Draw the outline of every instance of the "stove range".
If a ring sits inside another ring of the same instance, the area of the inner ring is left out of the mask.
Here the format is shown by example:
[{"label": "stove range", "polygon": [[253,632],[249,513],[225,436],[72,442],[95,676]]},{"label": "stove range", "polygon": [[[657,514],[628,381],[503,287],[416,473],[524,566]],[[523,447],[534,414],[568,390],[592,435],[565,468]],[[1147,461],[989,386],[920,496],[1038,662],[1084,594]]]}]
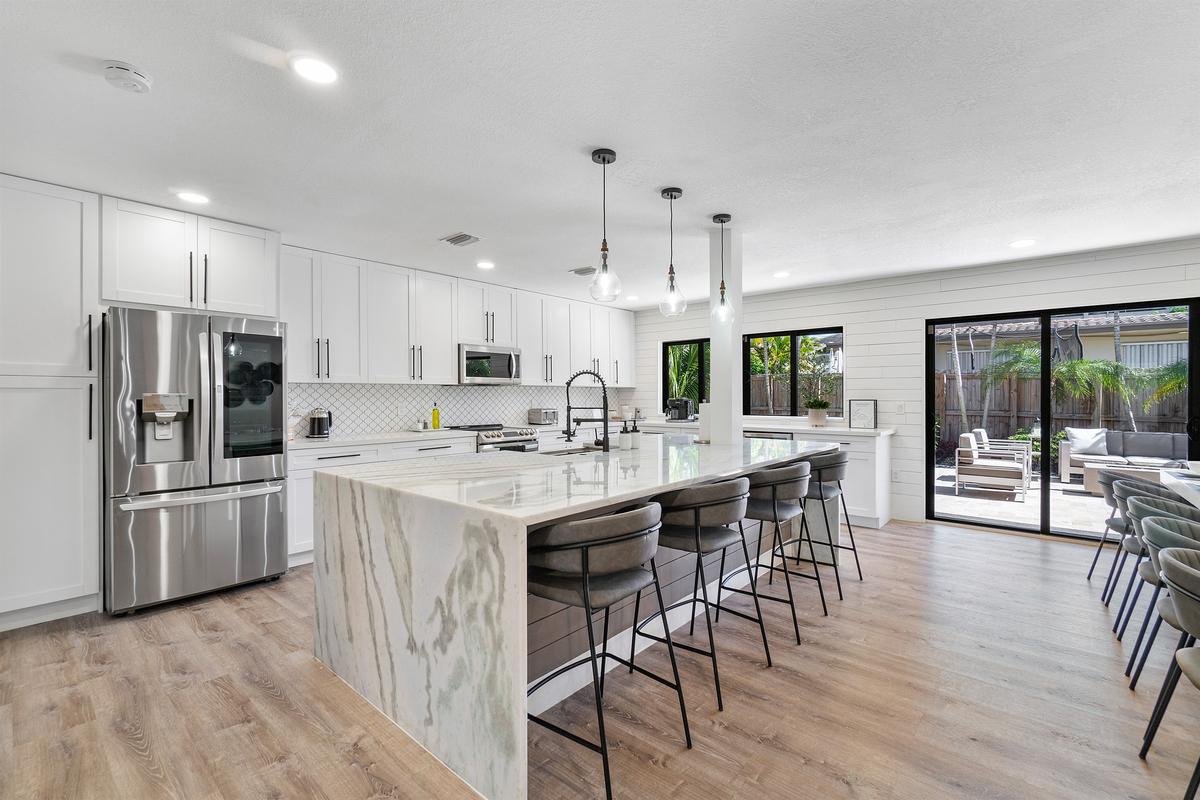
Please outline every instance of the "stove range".
[{"label": "stove range", "polygon": [[453,429],[477,432],[477,452],[511,451],[526,452],[536,452],[538,448],[537,432],[531,427],[507,427],[498,423],[451,426]]}]

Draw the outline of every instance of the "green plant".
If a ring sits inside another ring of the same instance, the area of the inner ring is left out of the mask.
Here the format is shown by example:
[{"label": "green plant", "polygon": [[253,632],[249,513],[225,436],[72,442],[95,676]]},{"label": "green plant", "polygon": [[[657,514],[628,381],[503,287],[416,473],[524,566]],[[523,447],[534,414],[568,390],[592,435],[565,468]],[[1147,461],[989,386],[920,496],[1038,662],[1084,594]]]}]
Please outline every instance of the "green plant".
[{"label": "green plant", "polygon": [[1150,381],[1155,388],[1152,394],[1144,403],[1144,410],[1148,411],[1153,404],[1169,397],[1186,393],[1188,389],[1188,359],[1182,359],[1172,364],[1152,370],[1150,377]]},{"label": "green plant", "polygon": [[699,346],[695,344],[672,345],[667,348],[667,373],[668,393],[670,398],[690,398],[699,403],[700,383]]},{"label": "green plant", "polygon": [[[1008,438],[1021,441],[1031,441],[1032,452],[1036,454],[1041,454],[1041,440],[1040,436],[1036,438],[1032,437],[1030,428],[1021,427]],[[1066,439],[1067,435],[1065,430],[1060,430],[1051,437],[1051,459],[1052,469],[1056,469],[1057,465],[1060,442]]]},{"label": "green plant", "polygon": [[831,389],[832,378],[831,356],[826,345],[813,336],[804,336],[798,338],[796,358],[798,391],[804,406],[809,409],[827,409],[832,405],[828,399]]}]

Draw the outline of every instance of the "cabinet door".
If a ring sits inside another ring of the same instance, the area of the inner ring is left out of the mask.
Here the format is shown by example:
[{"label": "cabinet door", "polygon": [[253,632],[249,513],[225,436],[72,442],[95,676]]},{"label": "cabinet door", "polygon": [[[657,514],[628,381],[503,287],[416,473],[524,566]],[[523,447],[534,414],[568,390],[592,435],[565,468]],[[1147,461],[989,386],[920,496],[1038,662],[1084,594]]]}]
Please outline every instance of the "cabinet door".
[{"label": "cabinet door", "polygon": [[288,551],[289,555],[311,551],[313,547],[314,533],[314,488],[313,471],[307,470],[289,473],[287,482],[288,502],[287,531]]},{"label": "cabinet door", "polygon": [[609,312],[610,320],[610,329],[609,336],[612,385],[622,387],[634,387],[634,314],[630,311],[612,308]]},{"label": "cabinet door", "polygon": [[4,508],[3,534],[0,538],[0,613],[93,594],[99,591],[100,507],[98,397],[95,380],[86,378],[0,377],[0,475],[0,508]]},{"label": "cabinet door", "polygon": [[[583,370],[589,370],[594,368],[593,354],[591,340],[592,331],[591,320],[591,308],[588,304],[572,302],[569,309],[570,343],[570,372],[574,373]],[[564,375],[564,382],[570,375]]]},{"label": "cabinet door", "polygon": [[457,344],[455,340],[456,282],[454,278],[419,272],[414,274],[412,311],[413,329],[412,343],[417,347],[417,380],[424,383],[439,384],[453,384],[458,382],[457,355]]},{"label": "cabinet door", "polygon": [[521,350],[522,384],[546,384],[549,380],[549,368],[547,355],[543,346],[543,297],[532,293],[522,292],[517,294],[515,302],[516,306],[515,324],[516,330],[516,346]]},{"label": "cabinet door", "polygon": [[549,375],[549,384],[564,386],[571,373],[572,339],[572,330],[570,310],[572,304],[565,300],[546,296],[543,300],[543,338],[545,353],[548,357]]},{"label": "cabinet door", "polygon": [[487,303],[487,285],[471,281],[460,280],[458,288],[458,341],[475,344],[481,344],[490,341],[490,321]]},{"label": "cabinet door", "polygon": [[371,263],[367,265],[367,359],[370,381],[382,383],[405,383],[415,379],[411,347],[410,315],[412,274],[410,270],[383,264]]},{"label": "cabinet door", "polygon": [[197,219],[194,215],[105,196],[102,200],[102,295],[104,300],[186,308],[196,307],[197,265],[196,261]]},{"label": "cabinet door", "polygon": [[287,323],[287,369],[289,382],[315,382],[323,377],[317,355],[324,350],[318,343],[320,314],[316,289],[319,272],[319,254],[313,251],[284,246],[281,254],[280,321]]},{"label": "cabinet door", "polygon": [[490,315],[490,341],[499,345],[512,346],[516,344],[516,325],[515,318],[517,293],[513,290],[501,287],[491,286],[488,292],[488,308]]},{"label": "cabinet door", "polygon": [[277,316],[279,235],[273,232],[229,222],[200,217],[197,224],[199,263],[199,286],[197,306],[212,311],[272,317]]},{"label": "cabinet door", "polygon": [[99,260],[98,201],[96,195],[12,177],[0,176],[0,374],[63,376],[97,375],[99,344],[98,269]]},{"label": "cabinet door", "polygon": [[319,276],[320,330],[318,334],[324,362],[317,365],[324,380],[337,383],[361,383],[367,380],[365,339],[367,328],[365,282],[365,263],[355,259],[321,253]]},{"label": "cabinet door", "polygon": [[590,309],[591,329],[591,350],[596,369],[606,382],[612,383],[613,378],[613,372],[610,354],[610,309],[592,305]]}]

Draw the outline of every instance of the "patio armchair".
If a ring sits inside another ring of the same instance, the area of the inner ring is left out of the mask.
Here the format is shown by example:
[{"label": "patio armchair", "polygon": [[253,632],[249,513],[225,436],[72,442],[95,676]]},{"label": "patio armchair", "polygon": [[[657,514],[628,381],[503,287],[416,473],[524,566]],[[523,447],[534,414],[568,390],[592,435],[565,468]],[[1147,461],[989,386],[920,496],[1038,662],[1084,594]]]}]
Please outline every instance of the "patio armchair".
[{"label": "patio armchair", "polygon": [[971,432],[960,435],[955,458],[955,494],[968,485],[980,488],[1019,492],[1021,501],[1025,501],[1029,485],[1031,456],[1021,448],[1005,449],[982,449],[977,439]]},{"label": "patio armchair", "polygon": [[1033,457],[1033,442],[1029,440],[1005,439],[991,439],[983,428],[975,428],[970,432],[975,438],[981,450],[988,451],[1000,450],[1005,451],[1018,451],[1024,454],[1027,485],[1029,480],[1033,473],[1032,467]]}]

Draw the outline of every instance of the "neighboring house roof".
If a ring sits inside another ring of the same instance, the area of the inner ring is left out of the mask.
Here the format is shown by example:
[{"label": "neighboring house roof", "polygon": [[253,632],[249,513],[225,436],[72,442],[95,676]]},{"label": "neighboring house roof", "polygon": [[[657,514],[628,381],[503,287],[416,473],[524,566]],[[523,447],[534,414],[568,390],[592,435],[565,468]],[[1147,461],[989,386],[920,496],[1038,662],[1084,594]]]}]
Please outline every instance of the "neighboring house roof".
[{"label": "neighboring house roof", "polygon": [[[1189,315],[1187,311],[1175,312],[1164,311],[1160,312],[1121,314],[1120,323],[1123,330],[1139,330],[1187,327]],[[1081,334],[1111,332],[1114,328],[1111,313],[1098,313],[1091,316],[1075,316],[1052,320],[1052,329],[1068,330],[1077,324]],[[1036,334],[1040,329],[1040,322],[1036,320],[1029,321],[1001,322],[996,327],[997,336],[1010,336]],[[991,336],[992,323],[986,322],[962,323],[956,326],[960,338],[969,330],[976,336],[983,335]],[[939,325],[935,336],[936,340],[948,340],[952,337],[949,325]]]}]

